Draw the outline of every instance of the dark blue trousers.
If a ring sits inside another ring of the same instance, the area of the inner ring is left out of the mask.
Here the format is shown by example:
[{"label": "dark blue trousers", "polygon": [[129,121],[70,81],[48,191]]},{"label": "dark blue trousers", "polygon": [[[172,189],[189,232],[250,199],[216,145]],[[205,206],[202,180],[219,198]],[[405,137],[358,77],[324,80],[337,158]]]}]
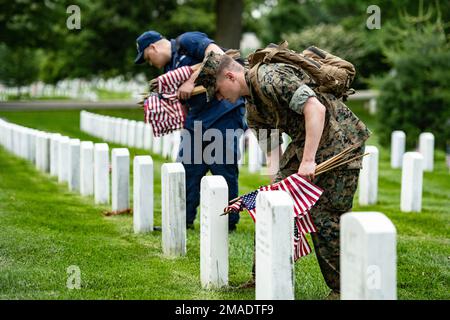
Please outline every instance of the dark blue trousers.
[{"label": "dark blue trousers", "polygon": [[[226,162],[225,157],[221,157],[222,161],[216,161],[206,160],[201,156],[201,163],[194,163],[194,152],[202,152],[215,140],[202,142],[201,148],[194,147],[194,130],[186,130],[182,136],[179,155],[179,161],[183,163],[186,175],[186,224],[192,224],[196,217],[197,211],[200,201],[200,181],[209,171],[214,175],[219,175],[223,176],[228,185],[229,194],[228,195],[230,200],[238,196],[238,181],[239,171],[238,164],[239,154],[238,139],[235,135],[232,139],[227,139],[226,129],[240,130],[244,130],[246,126],[243,119],[243,107],[232,110],[221,117],[211,125],[208,129],[215,128],[222,132],[223,144],[222,154],[226,156],[227,148],[230,155],[233,154],[233,160]],[[229,226],[232,227],[238,223],[240,217],[239,214],[229,214]],[[183,157],[184,151],[189,152],[190,157]],[[229,149],[232,148],[232,153]]]}]

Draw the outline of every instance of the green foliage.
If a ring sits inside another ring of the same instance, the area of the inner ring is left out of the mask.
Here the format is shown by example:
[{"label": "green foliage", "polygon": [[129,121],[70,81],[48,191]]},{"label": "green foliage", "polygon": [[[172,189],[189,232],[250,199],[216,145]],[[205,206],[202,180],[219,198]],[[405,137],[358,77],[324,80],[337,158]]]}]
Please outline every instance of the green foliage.
[{"label": "green foliage", "polygon": [[424,15],[413,17],[405,15],[401,20],[402,24],[398,26],[392,24],[385,27],[381,39],[384,54],[393,70],[386,76],[374,79],[373,83],[380,88],[380,96],[378,102],[378,113],[381,142],[385,145],[389,144],[391,131],[396,130],[406,131],[408,147],[414,147],[420,132],[431,131],[435,135],[437,147],[443,148],[450,137],[449,127],[450,119],[450,92],[449,88],[450,78],[450,48],[448,35],[438,15],[436,22],[431,22],[428,16]]},{"label": "green foliage", "polygon": [[297,0],[278,0],[276,4],[262,20],[259,35],[265,45],[271,42],[276,43],[281,41],[283,33],[297,32],[310,25],[322,22],[327,22],[329,20],[320,2],[316,0],[306,0],[301,3]]},{"label": "green foliage", "polygon": [[[14,50],[4,45],[0,45],[0,82],[8,86],[15,86],[20,87],[28,85],[37,80],[39,70],[37,57],[34,49],[22,48]],[[20,92],[18,92],[18,93],[20,97]]]},{"label": "green foliage", "polygon": [[312,45],[316,46],[349,61],[354,64],[357,71],[356,77],[352,86],[356,88],[366,87],[363,81],[375,73],[379,72],[386,68],[386,65],[379,63],[373,63],[375,56],[375,61],[381,61],[381,53],[378,46],[374,45],[374,41],[367,41],[367,32],[364,30],[353,29],[347,30],[341,25],[327,24],[317,24],[319,25],[307,27],[298,33],[283,34],[282,38],[288,41],[290,48],[300,52]]}]

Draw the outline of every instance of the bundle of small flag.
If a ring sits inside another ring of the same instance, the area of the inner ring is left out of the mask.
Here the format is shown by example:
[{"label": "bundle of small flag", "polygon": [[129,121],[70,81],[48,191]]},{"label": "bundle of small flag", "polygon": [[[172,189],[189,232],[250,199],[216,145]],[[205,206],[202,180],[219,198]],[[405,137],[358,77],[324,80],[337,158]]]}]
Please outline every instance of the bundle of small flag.
[{"label": "bundle of small flag", "polygon": [[177,93],[178,87],[188,79],[193,72],[192,68],[188,66],[184,66],[168,72],[156,78],[156,82],[152,83],[156,86],[157,93],[151,93],[145,97],[143,102],[144,110],[144,119],[145,123],[150,123],[153,129],[154,136],[158,137],[183,128],[185,119],[185,113],[184,108],[180,101],[177,98]]},{"label": "bundle of small flag", "polygon": [[246,209],[254,221],[256,221],[256,200],[257,194],[261,191],[273,191],[278,190],[287,192],[292,198],[294,205],[294,261],[298,260],[300,257],[308,255],[311,251],[305,235],[317,231],[309,211],[319,199],[319,198],[324,191],[307,180],[303,178],[298,174],[294,174],[277,183],[261,187],[254,191],[240,197],[233,203],[224,209],[224,212],[239,212]]}]

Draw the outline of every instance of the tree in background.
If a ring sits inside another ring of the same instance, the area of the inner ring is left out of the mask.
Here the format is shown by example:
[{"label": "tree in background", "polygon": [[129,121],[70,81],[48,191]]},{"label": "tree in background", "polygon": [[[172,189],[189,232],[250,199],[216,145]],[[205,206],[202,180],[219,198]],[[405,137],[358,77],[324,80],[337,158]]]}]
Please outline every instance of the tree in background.
[{"label": "tree in background", "polygon": [[[289,42],[289,48],[300,52],[312,45],[316,46],[349,61],[354,64],[357,72],[352,88],[366,88],[366,81],[376,72],[386,71],[388,67],[386,63],[375,63],[382,59],[382,54],[376,42],[368,41],[363,30],[346,30],[342,25],[326,24],[320,24],[305,28],[302,32],[296,33],[285,34],[281,37]],[[376,57],[376,59],[369,59],[372,57]]]},{"label": "tree in background", "polygon": [[[149,77],[157,76],[155,69],[138,67],[133,63],[136,52],[135,40],[143,31],[154,29],[171,38],[190,30],[198,30],[206,33],[220,44],[227,47],[238,48],[241,37],[241,31],[251,31],[256,33],[263,43],[278,42],[286,35],[300,34],[309,36],[311,42],[323,43],[323,38],[330,44],[332,39],[326,33],[326,28],[320,33],[323,24],[337,31],[336,25],[343,27],[339,32],[363,39],[365,55],[357,62],[359,75],[365,78],[370,74],[384,72],[386,67],[377,40],[380,30],[369,30],[364,26],[368,15],[365,9],[374,2],[370,0],[231,0],[157,0],[135,1],[131,4],[120,0],[76,0],[48,0],[44,1],[28,0],[15,1],[0,0],[0,41],[13,50],[24,47],[41,50],[43,58],[40,67],[40,79],[53,83],[61,79],[68,78],[113,77],[121,74],[127,78],[143,72]],[[399,12],[405,9],[411,12],[417,9],[417,0],[376,0],[381,9],[383,27],[385,23],[399,24],[398,19]],[[66,21],[69,15],[66,11],[67,7],[74,4],[79,5],[81,12],[81,30],[69,30],[66,26]],[[447,22],[450,15],[450,2],[441,1],[442,13],[442,20]],[[342,39],[346,44],[351,44],[348,39],[335,38],[333,49]],[[356,85],[363,85],[358,77]]]},{"label": "tree in background", "polygon": [[220,1],[216,1],[216,35],[215,40],[222,46],[229,48],[239,49],[242,31],[242,14],[244,7],[243,0],[224,0]]},{"label": "tree in background", "polygon": [[391,72],[383,77],[374,79],[373,83],[380,88],[380,96],[378,100],[378,111],[380,142],[388,146],[390,139],[390,135],[393,130],[404,130],[408,137],[407,141],[408,147],[414,147],[420,133],[430,131],[436,136],[436,146],[443,148],[450,137],[449,125],[450,121],[450,72],[450,47],[448,33],[448,24],[443,23],[439,9],[435,7],[435,22],[431,19],[433,12],[430,5],[428,12],[424,13],[421,2],[418,16],[414,17],[406,15],[402,16],[400,25],[392,24],[385,26],[380,40],[383,52],[392,68]]},{"label": "tree in background", "polygon": [[39,67],[37,62],[36,53],[33,49],[25,48],[14,50],[4,45],[0,45],[0,77],[1,81],[4,85],[18,88],[17,96],[21,96],[20,88],[30,84],[37,80],[39,71]]}]

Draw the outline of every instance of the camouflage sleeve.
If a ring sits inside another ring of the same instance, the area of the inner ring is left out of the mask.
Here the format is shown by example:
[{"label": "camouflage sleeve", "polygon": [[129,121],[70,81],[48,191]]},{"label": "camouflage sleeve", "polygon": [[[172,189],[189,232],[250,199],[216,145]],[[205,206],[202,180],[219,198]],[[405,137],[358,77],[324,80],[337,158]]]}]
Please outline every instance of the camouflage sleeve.
[{"label": "camouflage sleeve", "polygon": [[302,84],[295,92],[291,99],[289,103],[289,107],[293,110],[300,114],[303,114],[304,105],[309,97],[316,97],[316,95],[312,89],[307,85],[306,84]]},{"label": "camouflage sleeve", "polygon": [[260,67],[258,71],[262,92],[270,99],[279,105],[287,107],[302,115],[305,102],[310,96],[316,96],[314,92],[305,82],[306,75],[302,73],[302,71],[284,64],[267,64]]}]

